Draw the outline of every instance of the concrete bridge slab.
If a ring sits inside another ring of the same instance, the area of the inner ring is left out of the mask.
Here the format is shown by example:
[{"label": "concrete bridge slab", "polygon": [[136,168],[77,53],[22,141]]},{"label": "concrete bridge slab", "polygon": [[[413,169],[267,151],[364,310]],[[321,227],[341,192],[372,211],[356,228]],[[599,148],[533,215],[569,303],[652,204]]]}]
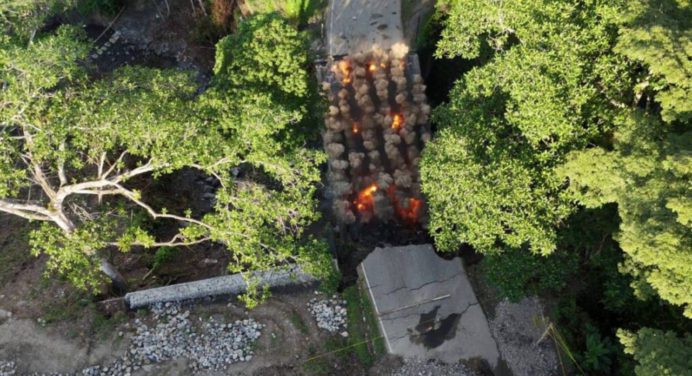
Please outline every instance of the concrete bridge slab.
[{"label": "concrete bridge slab", "polygon": [[491,334],[486,317],[478,302],[459,258],[445,260],[436,255],[431,244],[399,247],[376,248],[361,264],[359,270],[366,282],[389,352],[397,355],[426,359],[435,358],[447,363],[454,363],[462,359],[482,358],[493,368],[498,366],[500,356],[497,345]]}]

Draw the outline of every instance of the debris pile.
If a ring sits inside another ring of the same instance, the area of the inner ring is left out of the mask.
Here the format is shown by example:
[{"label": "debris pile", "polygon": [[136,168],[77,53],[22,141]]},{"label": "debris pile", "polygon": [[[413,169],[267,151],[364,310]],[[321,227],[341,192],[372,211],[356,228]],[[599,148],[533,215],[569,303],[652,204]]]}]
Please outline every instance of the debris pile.
[{"label": "debris pile", "polygon": [[308,304],[308,309],[316,320],[318,327],[333,333],[340,331],[347,334],[345,330],[347,328],[346,317],[347,312],[345,306],[346,302],[337,298],[339,297],[335,295],[330,299],[324,299],[320,300],[316,298],[311,299]]},{"label": "debris pile", "polygon": [[376,48],[367,54],[360,53],[340,59],[332,66],[331,73],[321,87],[331,104],[325,117],[326,130],[323,134],[323,143],[329,158],[329,169],[328,178],[335,217],[342,223],[369,223],[373,218],[386,222],[394,219],[412,223],[424,223],[423,218],[425,211],[418,174],[420,151],[425,143],[430,140],[429,119],[431,108],[427,101],[422,77],[416,73],[412,73],[407,59],[408,49],[403,45],[386,52]]}]

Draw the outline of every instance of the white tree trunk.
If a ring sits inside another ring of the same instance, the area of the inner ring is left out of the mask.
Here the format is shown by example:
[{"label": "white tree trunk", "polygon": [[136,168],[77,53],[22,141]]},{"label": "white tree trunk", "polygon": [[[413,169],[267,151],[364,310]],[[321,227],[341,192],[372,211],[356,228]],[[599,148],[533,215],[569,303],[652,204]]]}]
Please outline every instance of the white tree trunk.
[{"label": "white tree trunk", "polygon": [[[109,277],[115,290],[122,292],[127,292],[127,282],[117,268],[113,265],[103,256],[99,255],[100,266],[99,268],[105,275]],[[75,229],[75,225],[66,217],[62,211],[57,211],[52,219],[66,234],[70,234]]]}]

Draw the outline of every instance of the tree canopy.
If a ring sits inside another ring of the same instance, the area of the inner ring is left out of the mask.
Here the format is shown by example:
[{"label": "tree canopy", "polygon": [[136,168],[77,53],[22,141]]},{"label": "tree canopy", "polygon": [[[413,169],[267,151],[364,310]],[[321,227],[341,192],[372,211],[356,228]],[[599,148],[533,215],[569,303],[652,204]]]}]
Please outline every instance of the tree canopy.
[{"label": "tree canopy", "polygon": [[643,328],[636,332],[619,330],[617,334],[624,346],[624,351],[634,357],[638,364],[635,368],[636,376],[671,376],[688,374],[692,366],[692,338],[689,334],[681,337],[670,331],[666,332],[648,328]]},{"label": "tree canopy", "polygon": [[529,247],[534,253],[548,254],[556,248],[555,230],[574,207],[562,193],[564,182],[553,172],[567,151],[581,147],[613,128],[611,120],[620,110],[612,104],[629,101],[629,81],[628,62],[612,53],[617,37],[617,27],[622,21],[618,14],[622,3],[546,1],[480,2],[447,1],[440,4],[447,16],[437,55],[480,59],[484,62],[464,75],[451,91],[449,102],[436,110],[434,118],[440,129],[438,136],[426,150],[421,169],[423,185],[431,210],[431,228],[438,247],[451,251],[465,241],[483,253],[498,252],[507,247]]},{"label": "tree canopy", "polygon": [[[517,253],[553,254],[575,213],[597,208],[616,208],[619,217],[610,230],[622,253],[618,267],[641,300],[655,294],[692,318],[692,216],[690,98],[692,91],[692,5],[687,0],[587,1],[438,1],[443,24],[437,57],[473,59],[476,66],[464,74],[450,93],[448,102],[436,108],[434,119],[440,131],[425,150],[421,167],[422,185],[430,207],[430,229],[438,248],[454,252],[463,242],[490,256],[484,260],[491,280],[506,293],[522,296],[508,276],[521,275],[520,284],[533,288],[559,288],[553,281],[565,282],[561,268],[575,268],[568,248],[540,261]],[[619,339],[638,363],[637,375],[684,374],[690,344],[687,338],[646,328],[635,333],[623,331]],[[673,317],[682,313],[662,303]],[[549,268],[539,273],[526,265]],[[587,264],[599,258],[586,254]]]},{"label": "tree canopy", "polygon": [[[112,246],[126,252],[134,246],[148,247],[186,245],[209,241],[223,244],[233,256],[229,268],[238,273],[298,263],[313,273],[330,269],[309,267],[324,262],[324,245],[304,235],[303,228],[318,218],[313,191],[320,175],[316,166],[324,160],[322,153],[306,149],[292,129],[306,115],[306,50],[298,48],[305,39],[290,26],[274,16],[258,16],[241,24],[240,39],[220,41],[216,73],[211,87],[199,95],[199,85],[189,72],[141,67],[123,67],[95,80],[89,75],[88,42],[78,27],[62,26],[55,32],[36,36],[30,45],[5,36],[0,42],[0,79],[3,83],[0,116],[0,210],[44,223],[31,234],[33,251],[50,255],[49,269],[62,272],[79,287],[94,289],[99,283],[98,265],[108,273],[102,251]],[[141,179],[152,179],[184,169],[194,169],[216,178],[220,184],[213,212],[194,218],[188,209],[158,207],[140,192]],[[223,59],[252,51],[284,51],[278,56],[252,56],[255,75],[245,75],[243,80],[232,78],[240,67]],[[171,239],[158,239],[146,223],[156,220],[175,224],[179,231]],[[230,169],[240,167],[245,173],[235,176]],[[272,95],[287,92],[290,96]]]}]

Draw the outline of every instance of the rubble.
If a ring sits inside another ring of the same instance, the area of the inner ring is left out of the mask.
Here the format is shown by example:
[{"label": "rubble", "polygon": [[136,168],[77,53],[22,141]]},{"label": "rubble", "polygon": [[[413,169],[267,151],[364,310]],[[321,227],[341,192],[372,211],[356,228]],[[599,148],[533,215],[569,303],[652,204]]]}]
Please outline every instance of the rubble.
[{"label": "rubble", "polygon": [[[130,376],[141,370],[151,370],[156,364],[171,360],[186,359],[194,374],[205,370],[219,371],[234,363],[250,361],[254,354],[254,344],[260,336],[264,326],[252,319],[239,320],[232,322],[220,322],[211,317],[205,320],[201,318],[193,321],[188,310],[184,310],[180,304],[167,303],[151,306],[152,318],[150,325],[139,319],[135,319],[133,323],[134,332],[124,355],[110,364],[90,366],[74,374],[85,376]],[[17,368],[14,362],[0,362],[0,376],[14,376]],[[61,376],[62,374],[37,374],[30,376]]]},{"label": "rubble", "polygon": [[346,301],[338,299],[338,296],[334,295],[331,299],[320,299],[314,298],[309,301],[308,308],[311,313],[316,320],[318,327],[326,330],[331,333],[342,332],[341,336],[346,336],[342,333],[348,333],[344,330],[347,328],[346,317],[346,309],[345,307]]},{"label": "rubble", "polygon": [[432,360],[427,361],[407,358],[408,359],[404,359],[404,364],[398,369],[391,373],[391,376],[472,376],[476,376],[476,374],[460,363],[452,364],[445,364],[438,361]]}]

